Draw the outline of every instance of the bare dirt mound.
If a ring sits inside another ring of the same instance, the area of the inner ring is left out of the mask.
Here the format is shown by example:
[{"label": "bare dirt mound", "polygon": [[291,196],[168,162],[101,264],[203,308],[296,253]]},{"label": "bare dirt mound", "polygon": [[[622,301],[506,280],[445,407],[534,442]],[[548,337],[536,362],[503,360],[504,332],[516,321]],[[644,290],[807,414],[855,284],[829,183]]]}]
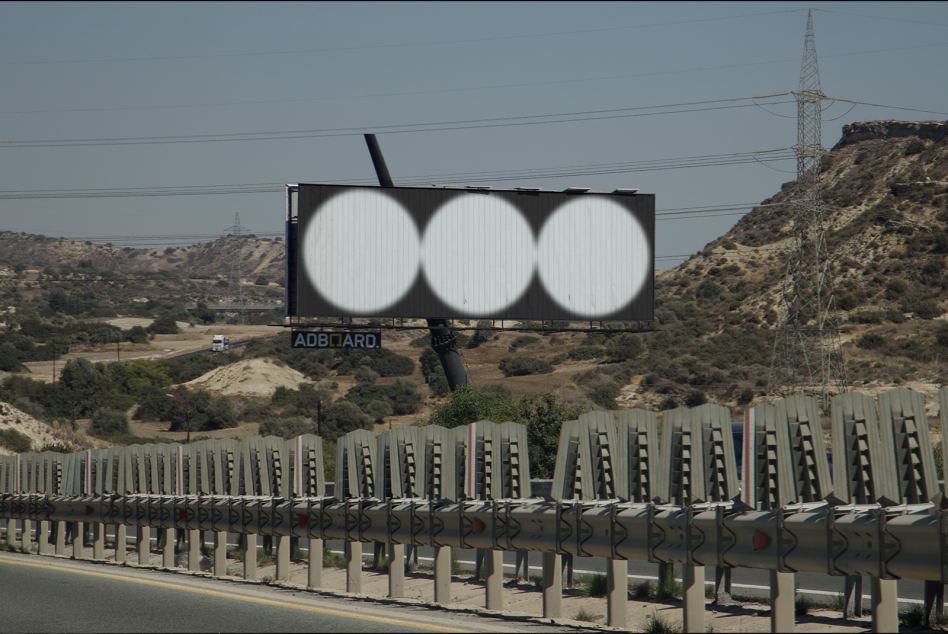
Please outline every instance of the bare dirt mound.
[{"label": "bare dirt mound", "polygon": [[291,389],[298,389],[300,383],[312,383],[305,375],[287,366],[280,361],[268,358],[253,358],[218,368],[184,384],[190,387],[201,388],[217,393],[231,395],[272,396],[278,386],[285,386]]},{"label": "bare dirt mound", "polygon": [[[13,429],[29,437],[32,443],[31,451],[39,452],[44,446],[60,444],[67,446],[73,451],[79,451],[87,448],[90,444],[87,440],[81,439],[78,434],[72,433],[65,430],[55,430],[49,426],[7,403],[0,402],[0,430]],[[11,455],[15,452],[5,446],[0,446],[0,455]]]}]

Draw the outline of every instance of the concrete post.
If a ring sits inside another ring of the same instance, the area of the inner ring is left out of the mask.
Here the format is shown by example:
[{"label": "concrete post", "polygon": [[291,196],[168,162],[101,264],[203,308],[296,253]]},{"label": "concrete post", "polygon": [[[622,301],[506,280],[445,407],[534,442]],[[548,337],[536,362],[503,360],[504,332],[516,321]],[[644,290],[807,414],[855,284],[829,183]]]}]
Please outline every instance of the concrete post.
[{"label": "concrete post", "polygon": [[309,539],[309,553],[308,588],[320,588],[322,584],[323,556],[323,541],[320,539]]},{"label": "concrete post", "polygon": [[542,565],[543,613],[543,618],[559,618],[562,613],[562,570],[561,555],[554,553],[542,553],[543,561]]},{"label": "concrete post", "polygon": [[[618,560],[606,559],[607,575],[607,609],[608,619],[607,624],[612,627],[626,629],[627,617],[628,583],[628,565],[626,560]],[[702,613],[703,611],[703,592],[702,594]],[[703,578],[702,581],[702,591],[703,589]]]},{"label": "concrete post", "polygon": [[82,522],[73,522],[72,545],[72,557],[75,559],[81,559],[84,555],[83,532],[84,527]]},{"label": "concrete post", "polygon": [[163,537],[164,539],[162,551],[162,566],[169,569],[174,568],[174,561],[175,537],[173,528],[163,529]]},{"label": "concrete post", "polygon": [[227,573],[226,562],[227,532],[218,532],[214,534],[216,537],[214,553],[214,575],[218,577],[225,576]]},{"label": "concrete post", "polygon": [[100,560],[105,559],[105,536],[106,528],[104,524],[100,523],[95,523],[92,525],[93,531],[93,559]]},{"label": "concrete post", "polygon": [[115,559],[116,563],[125,563],[126,559],[127,537],[127,526],[123,524],[119,524],[116,528],[115,555]]},{"label": "concrete post", "polygon": [[38,528],[38,554],[48,554],[49,550],[49,521],[40,521]]},{"label": "concrete post", "polygon": [[770,570],[771,621],[771,633],[793,632],[795,620],[795,594],[794,574]]},{"label": "concrete post", "polygon": [[190,529],[188,533],[189,548],[188,557],[188,570],[193,572],[200,571],[201,551],[201,531],[198,529]]},{"label": "concrete post", "polygon": [[861,617],[863,614],[863,577],[859,575],[847,575],[845,578],[844,593],[844,612],[843,617],[846,619],[856,617]]},{"label": "concrete post", "polygon": [[11,546],[15,546],[16,542],[15,534],[16,534],[16,519],[7,519],[7,543]]},{"label": "concrete post", "polygon": [[150,565],[150,549],[151,527],[138,526],[138,541],[137,545],[139,565],[145,566]]},{"label": "concrete post", "polygon": [[486,584],[486,608],[489,610],[502,611],[503,607],[503,551],[491,549],[485,551]]},{"label": "concrete post", "polygon": [[66,532],[66,521],[57,521],[55,554],[61,556],[65,556],[66,546],[65,536]]},{"label": "concrete post", "polygon": [[21,543],[21,547],[28,552],[29,552],[32,541],[32,531],[31,520],[27,519],[22,521]]},{"label": "concrete post", "polygon": [[434,602],[443,605],[448,605],[451,601],[451,547],[447,546],[435,547],[434,584]]},{"label": "concrete post", "polygon": [[389,598],[399,598],[404,597],[404,582],[405,578],[404,557],[404,545],[391,543],[388,546],[388,550]]},{"label": "concrete post", "polygon": [[695,566],[683,565],[683,605],[684,631],[689,633],[696,632],[705,633],[705,607],[704,566]]},{"label": "concrete post", "polygon": [[346,591],[350,593],[361,593],[362,551],[362,542],[345,542],[345,554],[347,563],[346,586]]},{"label": "concrete post", "polygon": [[925,580],[924,585],[924,601],[925,617],[923,622],[923,626],[930,629],[934,620],[936,620],[944,614],[944,591],[945,585],[940,581]]},{"label": "concrete post", "polygon": [[277,536],[277,543],[276,580],[288,580],[290,572],[290,554],[291,537],[287,536]]},{"label": "concrete post", "polygon": [[872,622],[872,632],[898,632],[899,627],[897,597],[897,580],[884,580],[872,576],[871,580]]},{"label": "concrete post", "polygon": [[733,603],[731,596],[732,578],[732,569],[727,567],[715,567],[715,596],[714,603],[717,605],[729,605]]},{"label": "concrete post", "polygon": [[257,580],[257,559],[258,545],[257,547],[258,538],[256,534],[248,534],[246,537],[247,546],[246,547],[244,561],[244,578],[248,580]]}]

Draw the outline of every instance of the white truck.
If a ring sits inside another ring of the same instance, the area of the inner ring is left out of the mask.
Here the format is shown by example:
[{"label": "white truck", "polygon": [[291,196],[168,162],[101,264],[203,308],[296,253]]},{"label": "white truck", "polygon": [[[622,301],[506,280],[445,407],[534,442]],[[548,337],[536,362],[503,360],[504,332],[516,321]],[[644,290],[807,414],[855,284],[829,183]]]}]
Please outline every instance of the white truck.
[{"label": "white truck", "polygon": [[216,352],[220,352],[225,351],[230,349],[230,339],[222,335],[214,335],[212,342],[212,351]]}]

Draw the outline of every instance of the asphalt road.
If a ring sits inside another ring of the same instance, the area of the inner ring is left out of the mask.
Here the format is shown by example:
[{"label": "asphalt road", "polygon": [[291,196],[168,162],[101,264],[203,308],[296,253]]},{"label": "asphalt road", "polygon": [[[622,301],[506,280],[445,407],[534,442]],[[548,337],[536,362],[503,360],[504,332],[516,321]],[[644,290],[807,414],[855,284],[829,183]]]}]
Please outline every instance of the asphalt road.
[{"label": "asphalt road", "polygon": [[461,631],[457,628],[431,625],[430,614],[416,616],[417,621],[395,616],[387,617],[379,611],[309,595],[302,601],[293,601],[294,596],[258,586],[248,586],[237,589],[207,580],[170,579],[165,575],[68,562],[37,562],[35,558],[2,554],[0,558],[0,628],[5,632],[310,632],[392,632]]}]

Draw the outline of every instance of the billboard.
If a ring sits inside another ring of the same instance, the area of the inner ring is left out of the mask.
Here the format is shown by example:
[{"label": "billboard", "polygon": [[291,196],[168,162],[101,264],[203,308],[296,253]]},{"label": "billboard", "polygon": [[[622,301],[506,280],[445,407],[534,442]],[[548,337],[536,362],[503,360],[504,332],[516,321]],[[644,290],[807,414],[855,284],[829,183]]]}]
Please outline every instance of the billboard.
[{"label": "billboard", "polygon": [[299,184],[295,208],[288,203],[287,250],[287,315],[303,317],[461,318],[514,320],[629,321],[653,320],[655,195],[633,193],[566,192],[469,188],[391,188]]}]

